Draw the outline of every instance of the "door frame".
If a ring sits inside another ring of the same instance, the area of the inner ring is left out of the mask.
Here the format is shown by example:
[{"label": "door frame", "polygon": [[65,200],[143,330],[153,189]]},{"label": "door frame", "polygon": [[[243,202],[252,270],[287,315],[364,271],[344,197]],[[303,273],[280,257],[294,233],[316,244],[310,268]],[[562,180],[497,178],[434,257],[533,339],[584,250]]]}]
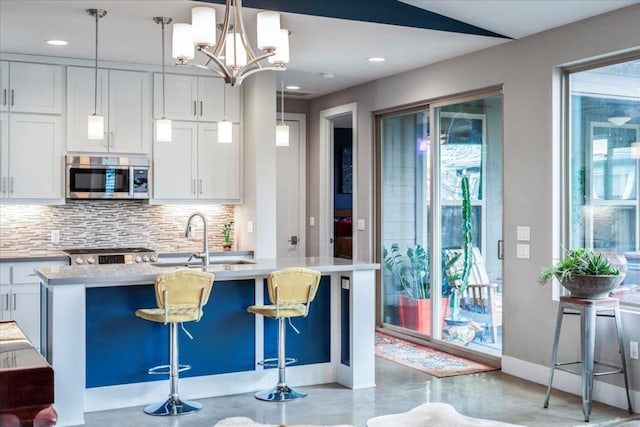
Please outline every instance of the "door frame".
[{"label": "door frame", "polygon": [[358,244],[357,221],[357,172],[357,101],[325,109],[320,111],[320,122],[319,173],[320,177],[319,190],[318,249],[319,256],[333,258],[333,248],[334,188],[333,170],[334,166],[334,125],[332,119],[351,113],[352,123],[352,217],[355,222],[352,244],[353,248],[352,260],[358,260]]}]

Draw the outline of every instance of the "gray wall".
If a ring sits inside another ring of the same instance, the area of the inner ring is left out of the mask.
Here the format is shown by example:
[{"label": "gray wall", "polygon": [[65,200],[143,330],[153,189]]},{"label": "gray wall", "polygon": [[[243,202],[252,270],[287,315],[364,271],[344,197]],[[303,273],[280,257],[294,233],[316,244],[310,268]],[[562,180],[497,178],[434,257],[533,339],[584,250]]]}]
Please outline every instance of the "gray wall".
[{"label": "gray wall", "polygon": [[[640,4],[614,12],[422,68],[372,82],[312,100],[309,104],[307,215],[319,217],[318,178],[322,173],[319,163],[319,117],[321,110],[357,101],[357,158],[358,166],[357,211],[369,226],[373,219],[369,217],[370,195],[373,191],[370,171],[373,166],[374,141],[373,136],[374,125],[372,112],[486,87],[503,84],[504,90],[504,214],[503,218],[505,253],[503,274],[504,292],[504,360],[520,361],[548,367],[557,305],[552,298],[552,286],[542,287],[535,282],[540,268],[550,263],[559,250],[559,171],[557,154],[560,146],[560,81],[559,66],[611,54],[640,48]],[[516,259],[516,225],[531,226],[531,260]],[[639,314],[625,313],[623,317],[627,347],[629,339],[640,340]],[[360,259],[374,258],[374,248],[369,247],[369,236],[358,234],[358,252]],[[308,228],[308,256],[318,254],[318,228]],[[564,342],[575,354],[579,348],[577,326],[572,324]],[[631,382],[634,390],[640,390],[640,363],[634,360],[630,365]],[[599,348],[616,348],[609,329],[602,328],[605,341]],[[615,351],[601,355],[605,360],[616,361]],[[366,231],[357,233],[372,233],[372,227]]]}]

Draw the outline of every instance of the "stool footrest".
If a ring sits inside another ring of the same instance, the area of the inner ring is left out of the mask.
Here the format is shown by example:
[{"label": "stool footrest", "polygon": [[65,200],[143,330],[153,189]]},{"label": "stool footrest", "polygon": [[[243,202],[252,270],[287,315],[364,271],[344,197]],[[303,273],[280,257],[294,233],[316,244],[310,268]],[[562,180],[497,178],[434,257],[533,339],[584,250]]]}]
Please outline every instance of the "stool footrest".
[{"label": "stool footrest", "polygon": [[[257,362],[258,365],[266,367],[278,367],[278,358],[268,358],[270,359],[265,359],[261,361]],[[285,358],[285,366],[289,365],[298,361],[296,358]]]},{"label": "stool footrest", "polygon": [[[170,370],[170,365],[161,365],[150,368],[148,371],[148,374],[155,375],[163,374],[164,375],[169,375],[171,371]],[[191,369],[191,365],[182,364],[178,364],[178,372],[183,372]]]},{"label": "stool footrest", "polygon": [[[600,376],[625,373],[622,367],[601,362],[595,361],[594,360],[594,369],[593,376]],[[583,363],[580,361],[576,361],[574,362],[558,362],[554,365],[557,369],[562,371],[580,375],[583,371],[581,369],[577,370],[572,369],[564,368],[562,366],[579,364]],[[606,371],[596,372],[595,369],[600,366],[610,368],[615,370],[612,371]]]}]

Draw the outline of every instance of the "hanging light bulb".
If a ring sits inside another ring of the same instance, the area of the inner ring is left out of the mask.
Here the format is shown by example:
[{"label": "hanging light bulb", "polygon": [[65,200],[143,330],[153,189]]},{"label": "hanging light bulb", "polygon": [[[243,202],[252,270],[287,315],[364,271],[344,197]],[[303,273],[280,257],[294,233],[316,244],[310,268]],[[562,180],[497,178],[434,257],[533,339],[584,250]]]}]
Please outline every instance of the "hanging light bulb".
[{"label": "hanging light bulb", "polygon": [[156,120],[156,140],[159,142],[172,142],[172,127],[171,120],[166,118],[165,109],[166,102],[165,89],[165,24],[168,24],[172,22],[172,18],[164,17],[154,17],[153,19],[155,23],[161,24],[162,30],[162,117]]},{"label": "hanging light bulb", "polygon": [[218,143],[226,143],[224,144],[232,143],[233,138],[232,131],[232,122],[226,119],[226,84],[223,88],[223,105],[224,117],[223,121],[218,122]]},{"label": "hanging light bulb", "polygon": [[276,127],[276,147],[289,147],[289,126],[285,124],[284,119],[284,78],[282,78],[281,83],[281,119],[280,123]]},{"label": "hanging light bulb", "polygon": [[98,84],[97,80],[98,68],[98,22],[100,18],[106,16],[107,12],[106,10],[98,9],[88,9],[87,13],[95,18],[95,24],[96,28],[95,35],[95,66],[94,89],[94,113],[88,116],[88,139],[93,140],[100,140],[104,139],[104,116],[97,114],[97,90]]}]

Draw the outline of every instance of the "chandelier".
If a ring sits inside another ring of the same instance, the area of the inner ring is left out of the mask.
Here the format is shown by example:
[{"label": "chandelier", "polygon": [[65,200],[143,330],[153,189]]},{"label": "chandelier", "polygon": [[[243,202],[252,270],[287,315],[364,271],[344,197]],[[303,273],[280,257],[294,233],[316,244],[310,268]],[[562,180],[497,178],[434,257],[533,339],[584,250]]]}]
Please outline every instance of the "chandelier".
[{"label": "chandelier", "polygon": [[[262,54],[256,55],[248,42],[242,18],[242,0],[227,0],[223,24],[216,25],[216,10],[210,7],[196,7],[192,9],[192,24],[177,23],[173,25],[172,56],[178,61],[178,65],[190,65],[208,70],[216,73],[232,86],[240,85],[245,78],[259,71],[272,70],[284,70],[289,58],[288,30],[280,28],[280,13],[271,11],[262,11],[257,14],[257,47],[262,50]],[[205,65],[192,63],[196,49],[208,58]],[[261,63],[264,59],[268,59],[268,65]]]}]

